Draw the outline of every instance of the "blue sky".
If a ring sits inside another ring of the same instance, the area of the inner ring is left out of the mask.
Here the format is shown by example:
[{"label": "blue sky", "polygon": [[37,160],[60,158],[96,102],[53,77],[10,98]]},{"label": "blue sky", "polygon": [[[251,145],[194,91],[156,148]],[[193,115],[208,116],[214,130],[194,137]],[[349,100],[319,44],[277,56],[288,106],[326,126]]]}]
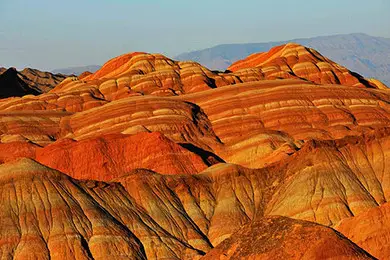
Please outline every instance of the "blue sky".
[{"label": "blue sky", "polygon": [[114,56],[134,51],[159,52],[171,57],[183,52],[210,47],[223,43],[264,42],[316,36],[358,32],[390,38],[390,0],[298,0],[239,0],[202,0],[192,1],[180,0],[65,0],[0,0],[0,66],[21,68],[30,67],[48,70],[59,68],[103,63]]}]

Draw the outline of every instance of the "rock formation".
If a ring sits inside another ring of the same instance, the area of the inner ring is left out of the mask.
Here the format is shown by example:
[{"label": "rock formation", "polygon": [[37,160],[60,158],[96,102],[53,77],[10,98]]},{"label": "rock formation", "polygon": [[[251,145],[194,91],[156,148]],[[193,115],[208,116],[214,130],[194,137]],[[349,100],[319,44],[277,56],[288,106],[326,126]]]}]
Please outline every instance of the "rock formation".
[{"label": "rock formation", "polygon": [[215,155],[200,152],[199,154],[192,152],[177,144],[158,132],[150,133],[147,132],[134,135],[125,135],[119,134],[105,135],[95,138],[78,141],[71,139],[63,139],[47,146],[36,150],[36,160],[50,167],[67,173],[74,178],[83,179],[90,179],[108,181],[119,177],[123,174],[139,168],[146,168],[164,174],[192,174],[200,172],[209,166],[222,160],[218,159]]},{"label": "rock formation", "polygon": [[4,259],[24,259],[34,247],[33,258],[126,259],[180,259],[256,257],[260,258],[322,258],[369,259],[373,257],[386,258],[390,253],[384,240],[388,239],[387,203],[390,199],[390,92],[376,81],[363,78],[334,63],[313,50],[294,44],[288,44],[273,49],[267,53],[255,54],[235,64],[226,72],[211,71],[195,62],[178,62],[158,54],[136,53],[125,54],[109,61],[94,73],[86,73],[78,77],[68,77],[48,92],[36,96],[23,94],[27,84],[13,71],[16,80],[21,97],[0,99],[0,182],[3,201],[0,216],[6,228],[0,228],[0,252]]},{"label": "rock formation", "polygon": [[319,84],[338,84],[350,86],[371,87],[378,87],[374,82],[370,81],[357,74],[352,72],[345,68],[328,59],[313,49],[308,48],[298,44],[288,43],[288,44],[275,47],[268,52],[260,53],[251,55],[245,59],[236,62],[229,66],[228,70],[233,71],[237,71],[241,69],[252,68],[258,69],[267,79],[286,78],[296,77],[306,79]]},{"label": "rock formation", "polygon": [[18,71],[14,68],[4,69],[6,68],[0,68],[0,98],[15,97],[19,97],[31,94],[36,95],[47,92],[53,88],[59,83],[64,80],[67,76],[60,74],[54,74],[47,72],[43,72],[35,69],[27,68],[21,71]]},{"label": "rock formation", "polygon": [[390,203],[386,203],[378,207],[369,210],[355,217],[345,219],[339,223],[336,229],[360,246],[365,248],[370,253],[380,259],[385,259],[389,257],[390,253],[390,244],[384,241],[389,241],[390,231]]},{"label": "rock formation", "polygon": [[213,47],[180,54],[174,58],[178,60],[193,60],[213,70],[225,70],[234,62],[243,59],[253,53],[265,52],[273,47],[292,42],[297,43],[315,49],[325,56],[345,67],[367,77],[379,79],[390,87],[390,62],[388,56],[390,52],[390,38],[376,37],[361,33],[352,33],[350,34],[341,34],[308,38],[294,39],[286,41],[255,43],[230,43],[217,45]]},{"label": "rock formation", "polygon": [[211,250],[206,256],[200,259],[287,259],[375,259],[336,231],[326,227],[309,222],[290,219],[285,217],[270,217],[258,220],[246,225],[229,238],[220,243],[217,247]]},{"label": "rock formation", "polygon": [[119,223],[108,213],[89,195],[83,189],[83,184],[76,182],[65,175],[27,159],[22,159],[18,161],[0,166],[0,173],[1,197],[6,199],[0,204],[2,225],[0,236],[1,243],[0,250],[3,259],[24,259],[28,258],[45,259],[101,259],[109,257],[117,259],[146,259],[143,248],[138,239],[125,227]]},{"label": "rock formation", "polygon": [[36,90],[40,93],[45,93],[49,91],[62,81],[69,76],[62,74],[55,74],[38,70],[36,69],[26,68],[18,72],[18,76],[32,88]]},{"label": "rock formation", "polygon": [[29,87],[28,84],[18,77],[18,73],[15,68],[11,68],[1,74],[0,77],[0,97],[2,98],[18,96],[22,96],[31,94],[32,95],[36,95],[40,93],[34,89]]}]

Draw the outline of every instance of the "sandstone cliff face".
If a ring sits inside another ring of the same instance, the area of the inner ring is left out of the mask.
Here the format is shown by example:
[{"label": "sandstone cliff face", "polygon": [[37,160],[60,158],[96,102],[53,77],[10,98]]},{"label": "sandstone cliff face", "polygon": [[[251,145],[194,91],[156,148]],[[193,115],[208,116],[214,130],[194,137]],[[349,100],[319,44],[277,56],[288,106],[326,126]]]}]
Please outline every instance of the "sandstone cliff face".
[{"label": "sandstone cliff face", "polygon": [[[233,259],[254,255],[259,258],[307,258],[340,257],[362,259],[371,258],[364,250],[379,258],[388,258],[387,247],[379,240],[387,238],[387,234],[364,226],[368,220],[387,230],[386,203],[390,198],[390,92],[377,82],[367,80],[334,63],[313,50],[291,43],[251,57],[232,65],[231,72],[213,72],[195,62],[177,62],[158,54],[136,53],[125,54],[109,61],[95,73],[65,79],[49,92],[37,96],[29,95],[0,100],[0,182],[3,186],[2,218],[9,228],[0,230],[0,251],[4,258],[25,258],[32,248],[37,248],[35,258],[125,259],[198,259],[204,255],[207,259],[223,256]],[[298,239],[300,250],[281,250]],[[359,246],[352,243],[331,228],[336,228]],[[271,241],[263,247],[251,247],[250,243],[262,245],[264,240]],[[272,215],[280,215],[291,218],[277,218]],[[360,225],[365,232],[356,231]],[[251,240],[256,234],[264,235]]]}]

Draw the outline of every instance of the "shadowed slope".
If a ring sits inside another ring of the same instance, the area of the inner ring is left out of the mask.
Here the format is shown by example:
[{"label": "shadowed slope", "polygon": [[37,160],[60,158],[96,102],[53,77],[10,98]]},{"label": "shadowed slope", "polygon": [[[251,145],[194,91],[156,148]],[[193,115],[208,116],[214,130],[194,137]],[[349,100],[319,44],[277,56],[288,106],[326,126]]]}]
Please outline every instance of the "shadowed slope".
[{"label": "shadowed slope", "polygon": [[40,93],[45,93],[49,91],[66,78],[68,77],[68,75],[60,74],[55,74],[48,72],[41,71],[36,69],[28,68],[26,68],[21,71],[18,72],[18,76],[32,88],[39,92]]},{"label": "shadowed slope", "polygon": [[55,87],[55,86],[66,78],[66,76],[61,74],[54,74],[47,72],[43,72],[35,69],[27,68],[23,70],[18,72],[15,68],[10,68],[7,70],[3,67],[1,72],[0,70],[0,98],[15,97],[20,97],[26,95],[36,95],[47,92]]},{"label": "shadowed slope", "polygon": [[18,97],[31,94],[32,95],[37,95],[40,93],[39,92],[32,88],[25,82],[18,77],[18,73],[15,68],[11,68],[6,71],[0,75],[0,98],[14,97]]}]

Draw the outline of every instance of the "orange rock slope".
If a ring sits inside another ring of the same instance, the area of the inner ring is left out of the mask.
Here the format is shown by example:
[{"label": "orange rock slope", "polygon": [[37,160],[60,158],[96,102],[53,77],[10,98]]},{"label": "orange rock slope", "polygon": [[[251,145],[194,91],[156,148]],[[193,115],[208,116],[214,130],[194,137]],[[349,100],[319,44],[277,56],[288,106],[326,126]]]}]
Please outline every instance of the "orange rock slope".
[{"label": "orange rock slope", "polygon": [[388,229],[387,204],[390,198],[390,91],[379,81],[364,78],[329,60],[314,50],[293,43],[273,48],[269,53],[256,54],[234,64],[225,72],[211,71],[195,62],[178,62],[158,54],[136,53],[126,54],[108,61],[98,72],[67,78],[46,94],[0,99],[0,182],[3,201],[1,205],[0,251],[2,258],[101,259],[200,259],[274,258],[309,259],[338,258],[353,259],[390,258],[386,242],[390,233]]},{"label": "orange rock slope", "polygon": [[164,174],[190,174],[204,170],[209,166],[222,160],[210,153],[200,150],[193,152],[173,142],[159,132],[154,132],[150,133],[141,133],[134,135],[124,135],[120,134],[106,135],[100,137],[77,141],[70,139],[63,139],[47,146],[36,150],[36,160],[52,168],[65,172],[74,177],[80,179],[92,179],[96,180],[109,181],[120,176],[124,173],[140,168],[146,168]]},{"label": "orange rock slope", "polygon": [[390,253],[390,245],[388,242],[390,238],[390,205],[388,202],[380,206],[369,210],[356,217],[344,219],[336,228],[336,229],[344,234],[360,246],[366,248],[367,251],[381,259],[385,259],[389,257]]},{"label": "orange rock slope", "polygon": [[269,217],[251,223],[245,226],[229,238],[225,240],[201,259],[286,259],[375,259],[337,232],[329,228],[309,222],[290,219],[285,217]]},{"label": "orange rock slope", "polygon": [[243,69],[254,68],[259,70],[267,79],[284,78],[303,78],[319,84],[340,84],[349,86],[382,88],[383,84],[378,81],[370,81],[330,60],[313,49],[309,48],[294,43],[290,43],[285,45],[274,47],[269,52],[254,54],[243,60],[238,61],[232,64],[228,69],[235,72]]}]

